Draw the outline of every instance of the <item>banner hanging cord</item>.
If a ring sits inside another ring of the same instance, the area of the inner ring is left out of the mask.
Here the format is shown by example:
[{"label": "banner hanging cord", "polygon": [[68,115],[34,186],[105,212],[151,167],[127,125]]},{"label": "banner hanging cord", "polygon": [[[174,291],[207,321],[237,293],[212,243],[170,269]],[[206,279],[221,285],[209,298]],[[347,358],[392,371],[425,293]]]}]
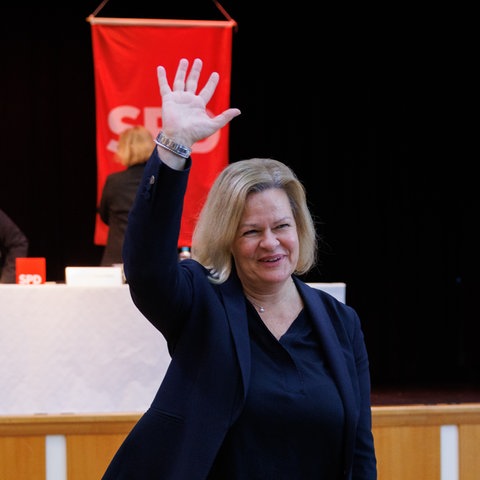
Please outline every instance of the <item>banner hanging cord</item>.
[{"label": "banner hanging cord", "polygon": [[99,6],[96,9],[89,17],[95,17],[99,12],[105,5],[109,0],[103,0]]},{"label": "banner hanging cord", "polygon": [[238,30],[238,25],[228,13],[224,8],[217,0],[213,0],[216,6],[219,10],[225,17],[226,19],[235,23],[234,31],[237,32]]}]

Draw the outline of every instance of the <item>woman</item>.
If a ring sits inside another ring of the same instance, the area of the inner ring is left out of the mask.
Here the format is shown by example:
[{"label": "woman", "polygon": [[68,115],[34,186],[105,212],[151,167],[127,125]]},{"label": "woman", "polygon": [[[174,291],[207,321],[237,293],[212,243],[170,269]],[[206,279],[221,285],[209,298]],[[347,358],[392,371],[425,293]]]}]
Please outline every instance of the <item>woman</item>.
[{"label": "woman", "polygon": [[106,245],[101,260],[101,266],[110,266],[123,263],[122,249],[129,211],[133,203],[143,172],[144,167],[155,145],[152,135],[149,130],[139,124],[124,130],[120,135],[117,150],[113,158],[126,169],[108,175],[103,188],[98,212],[103,222],[109,226]]},{"label": "woman", "polygon": [[192,144],[211,135],[241,113],[233,107],[215,116],[207,115],[206,106],[219,82],[218,74],[212,73],[202,90],[196,94],[202,63],[197,58],[187,76],[188,61],[181,59],[171,89],[163,67],[158,67],[158,79],[162,101],[163,125],[130,214],[124,246],[124,269],[134,302],[147,319],[166,337],[172,360],[150,408],[139,420],[116,454],[102,479],[223,480],[283,479],[287,480],[333,479],[375,480],[376,464],[371,423],[368,359],[358,316],[354,310],[324,292],[309,287],[297,277],[315,265],[316,236],[303,187],[290,169],[273,159],[252,159],[229,164],[214,182],[199,219],[192,239],[192,259],[177,262],[177,244],[184,196],[191,164],[190,151]]}]

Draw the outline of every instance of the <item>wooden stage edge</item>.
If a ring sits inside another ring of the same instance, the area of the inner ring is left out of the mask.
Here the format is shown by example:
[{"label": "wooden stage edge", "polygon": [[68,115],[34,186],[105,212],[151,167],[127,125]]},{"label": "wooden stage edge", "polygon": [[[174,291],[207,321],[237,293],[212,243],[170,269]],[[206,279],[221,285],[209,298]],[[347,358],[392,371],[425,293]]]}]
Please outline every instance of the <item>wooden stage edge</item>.
[{"label": "wooden stage edge", "polygon": [[[125,434],[131,430],[140,417],[141,413],[100,413],[98,414],[64,414],[0,416],[0,436],[11,436],[54,435],[58,434],[69,435],[100,435]],[[466,404],[410,405],[372,406],[372,417],[373,427],[398,426],[461,424],[480,424],[480,403],[470,403]]]},{"label": "wooden stage edge", "polygon": [[480,383],[478,384],[446,385],[420,386],[409,386],[401,387],[397,386],[391,387],[375,387],[372,389],[371,400],[372,406],[388,406],[411,405],[430,405],[457,404],[480,403]]},{"label": "wooden stage edge", "polygon": [[[434,389],[418,388],[389,388],[377,389],[372,392],[372,416],[373,426],[429,424],[433,425],[455,423],[465,423],[480,424],[480,387],[454,388],[443,387]],[[0,436],[11,436],[34,435],[41,433],[45,435],[66,434],[85,434],[89,435],[116,434],[123,434],[130,431],[141,416],[141,412],[123,412],[119,413],[73,413],[51,414],[21,415],[0,415]]]}]

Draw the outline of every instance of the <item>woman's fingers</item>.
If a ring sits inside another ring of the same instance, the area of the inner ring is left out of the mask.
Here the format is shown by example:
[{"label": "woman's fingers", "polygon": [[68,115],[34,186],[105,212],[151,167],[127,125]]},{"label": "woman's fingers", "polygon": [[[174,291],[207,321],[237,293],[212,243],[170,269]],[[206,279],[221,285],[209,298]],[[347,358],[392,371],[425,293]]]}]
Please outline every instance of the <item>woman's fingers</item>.
[{"label": "woman's fingers", "polygon": [[200,59],[196,58],[193,63],[191,70],[187,78],[185,89],[187,91],[195,94],[197,88],[200,75],[202,69],[203,63]]},{"label": "woman's fingers", "polygon": [[185,91],[185,84],[186,74],[188,67],[189,61],[183,57],[179,62],[173,84],[173,91]]},{"label": "woman's fingers", "polygon": [[167,80],[165,67],[161,66],[157,66],[157,76],[160,92],[161,97],[163,97],[172,92],[171,91],[171,90]]},{"label": "woman's fingers", "polygon": [[212,97],[215,91],[219,81],[219,74],[216,72],[212,72],[207,82],[200,92],[199,95],[203,100],[207,105],[208,103]]},{"label": "woman's fingers", "polygon": [[[169,86],[165,68],[162,66],[157,66],[157,74],[160,91],[162,97],[174,91],[186,91],[195,94],[198,87],[198,83],[203,65],[202,59],[196,58],[194,61],[192,67],[187,77],[187,73],[189,63],[187,59],[183,58],[179,61],[173,84],[173,89]],[[206,105],[210,101],[215,91],[219,81],[219,74],[216,72],[212,72],[207,82],[198,95],[201,96]]]}]

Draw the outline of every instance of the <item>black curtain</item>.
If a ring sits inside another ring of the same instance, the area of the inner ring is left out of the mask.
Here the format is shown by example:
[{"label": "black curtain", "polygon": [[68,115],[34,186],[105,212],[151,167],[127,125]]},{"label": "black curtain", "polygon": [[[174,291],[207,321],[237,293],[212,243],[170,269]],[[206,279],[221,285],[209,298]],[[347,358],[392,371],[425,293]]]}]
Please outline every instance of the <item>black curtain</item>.
[{"label": "black curtain", "polygon": [[[463,108],[470,94],[457,51],[452,55],[453,34],[438,37],[419,20],[418,12],[403,11],[394,5],[381,11],[318,8],[315,14],[299,4],[297,9],[281,9],[276,3],[259,9],[256,2],[221,1],[222,5],[239,24],[233,40],[232,103],[244,112],[231,123],[230,161],[257,156],[274,157],[292,166],[307,188],[310,205],[321,235],[321,264],[304,278],[309,281],[339,281],[347,283],[347,302],[360,313],[369,349],[373,386],[480,384],[479,323],[476,296],[478,289],[478,204],[473,166],[477,157],[467,145],[474,134]],[[2,67],[1,84],[3,133],[0,181],[0,207],[17,222],[30,238],[30,255],[47,257],[47,280],[63,282],[66,265],[99,265],[102,247],[93,244],[96,197],[95,107],[90,24],[85,20],[101,3],[77,1],[62,7],[5,7],[1,33]],[[182,2],[180,6],[110,0],[97,15],[108,17],[224,19],[210,0]]]}]

